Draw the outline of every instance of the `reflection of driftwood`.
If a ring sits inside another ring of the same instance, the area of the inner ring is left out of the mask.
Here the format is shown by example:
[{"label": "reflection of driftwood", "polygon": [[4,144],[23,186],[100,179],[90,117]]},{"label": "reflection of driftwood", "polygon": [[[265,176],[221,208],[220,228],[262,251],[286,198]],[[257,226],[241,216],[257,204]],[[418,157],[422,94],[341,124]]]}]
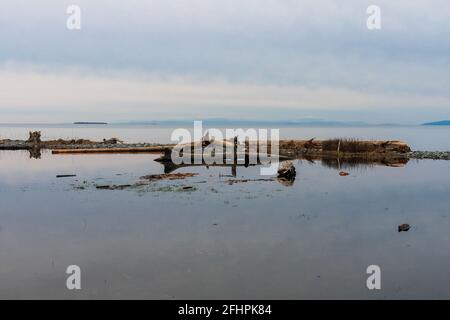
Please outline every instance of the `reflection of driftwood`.
[{"label": "reflection of driftwood", "polygon": [[38,146],[37,148],[33,148],[29,149],[28,148],[29,154],[30,159],[40,159],[41,157],[41,150]]},{"label": "reflection of driftwood", "polygon": [[294,182],[295,182],[295,178],[293,179],[288,179],[283,177],[279,177],[278,176],[277,181],[284,186],[293,186]]},{"label": "reflection of driftwood", "polygon": [[[246,167],[260,165],[266,165],[266,161],[262,162],[260,158],[255,154],[246,154],[238,153],[238,157],[233,158],[234,163],[231,163],[231,158],[225,159],[224,163],[217,163],[209,164],[204,162],[199,164],[194,164],[194,159],[195,155],[192,155],[191,159],[191,163],[184,164],[175,164],[171,159],[171,150],[167,150],[165,155],[154,160],[161,163],[164,165],[164,172],[169,173],[177,169],[184,167],[198,166],[215,167],[230,167],[232,170],[233,176],[237,175],[235,173],[237,167]],[[285,156],[280,156],[278,160],[288,160],[293,159],[293,157]],[[250,163],[250,157],[256,159],[256,163]]]},{"label": "reflection of driftwood", "polygon": [[302,156],[298,158],[300,159],[309,161],[320,160],[323,166],[332,168],[341,170],[341,169],[361,167],[383,166],[394,167],[403,167],[408,163],[409,159],[405,157],[394,157],[383,155],[378,156],[380,157],[365,157],[363,156],[343,157],[341,152],[340,157],[336,156]]},{"label": "reflection of driftwood", "polygon": [[[182,167],[195,166],[230,166],[232,170],[232,176],[236,176],[237,172],[236,171],[237,166],[243,166],[245,167],[263,164],[267,162],[265,158],[263,162],[258,153],[250,152],[250,143],[248,139],[245,139],[244,152],[238,152],[238,137],[234,137],[231,143],[225,140],[219,141],[211,140],[208,138],[203,137],[201,142],[195,142],[181,146],[178,146],[176,150],[169,148],[165,148],[164,155],[154,160],[163,163],[164,167],[164,172],[168,173]],[[172,160],[172,152],[178,152],[178,157],[182,158],[186,148],[190,152],[190,159],[187,159],[189,163],[183,164],[175,164]],[[217,156],[220,160],[220,162],[209,163],[209,161],[205,161],[204,154],[206,147],[210,147],[212,144],[214,148],[213,156]],[[286,156],[281,156],[282,159],[292,159],[292,157]],[[233,151],[231,154],[227,152],[231,147]],[[197,163],[196,159],[200,159],[200,163]]]},{"label": "reflection of driftwood", "polygon": [[[232,156],[225,153],[223,157],[223,163],[230,163],[237,162],[237,164],[252,165],[262,164],[271,158],[267,157],[268,159],[263,159],[256,153],[237,152],[237,154]],[[171,158],[172,153],[171,149],[166,149],[164,155],[154,160],[162,163],[166,162],[172,162],[172,156]],[[190,159],[192,164],[196,158],[202,159],[203,155],[201,153],[195,154],[197,153],[192,153]],[[296,158],[291,155],[279,155],[278,158],[280,160],[288,160]],[[252,159],[252,161],[249,160]]]},{"label": "reflection of driftwood", "polygon": [[[307,155],[309,156],[302,156],[295,158],[301,160],[306,160],[311,163],[315,163],[314,160],[320,160],[322,165],[329,167],[338,169],[358,167],[361,166],[375,166],[373,165],[396,167],[402,167],[408,162],[408,158],[401,157],[397,158],[383,157],[375,159],[360,157],[326,157]],[[158,160],[163,164],[165,174],[170,173],[178,169],[186,167],[194,167],[198,166],[202,167],[229,167],[233,170],[231,176],[236,176],[236,168],[246,166],[245,163],[229,164],[215,164],[211,165],[201,164],[181,164],[179,165],[175,164],[171,161],[164,161]],[[291,161],[283,161],[280,165],[280,169],[277,179],[278,182],[286,186],[290,186],[294,183],[296,175],[295,168]],[[252,181],[250,180],[245,180],[245,182]]]},{"label": "reflection of driftwood", "polygon": [[170,161],[159,161],[164,167],[164,172],[166,173],[170,173],[178,169],[188,167],[207,167],[205,168],[214,167],[228,167],[235,170],[234,168],[239,167],[243,167],[254,166],[256,165],[247,165],[243,163],[233,164],[215,164],[209,165],[204,163],[200,164],[176,164]]},{"label": "reflection of driftwood", "polygon": [[[284,155],[280,156],[280,161],[291,160],[295,159],[304,160],[314,164],[316,160],[320,160],[322,165],[333,168],[340,169],[359,167],[376,166],[403,167],[408,163],[409,159],[403,155],[382,154],[376,155],[347,155],[340,152],[338,157],[335,151],[332,155],[311,154],[305,154],[298,156],[290,155]],[[234,173],[236,167],[245,166],[263,165],[259,160],[257,164],[246,164],[245,161],[240,161],[236,164],[216,164],[208,165],[204,163],[200,164],[183,164],[179,165],[172,162],[170,157],[171,153],[171,149],[167,149],[166,154],[160,158],[155,160],[164,164],[164,172],[169,173],[183,167],[198,166],[212,166],[231,167]],[[242,160],[241,155],[238,160]]]}]

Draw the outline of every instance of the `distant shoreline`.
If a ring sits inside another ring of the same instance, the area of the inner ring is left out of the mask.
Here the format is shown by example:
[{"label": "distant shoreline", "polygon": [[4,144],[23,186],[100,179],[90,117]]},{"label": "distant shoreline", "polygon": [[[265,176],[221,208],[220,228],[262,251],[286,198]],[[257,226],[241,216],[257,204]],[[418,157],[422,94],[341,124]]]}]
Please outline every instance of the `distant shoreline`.
[{"label": "distant shoreline", "polygon": [[442,121],[432,122],[428,123],[424,123],[423,126],[450,126],[450,120],[444,120]]}]

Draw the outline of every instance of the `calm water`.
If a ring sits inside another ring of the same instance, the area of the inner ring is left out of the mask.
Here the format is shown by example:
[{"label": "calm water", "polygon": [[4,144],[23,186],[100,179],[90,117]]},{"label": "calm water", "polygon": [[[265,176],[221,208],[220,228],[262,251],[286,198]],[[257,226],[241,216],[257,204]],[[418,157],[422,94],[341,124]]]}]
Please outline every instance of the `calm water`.
[{"label": "calm water", "polygon": [[[44,152],[41,159],[30,159],[27,152],[0,151],[0,298],[129,298],[184,299],[210,298],[249,299],[359,298],[370,299],[397,298],[450,298],[450,161],[411,161],[404,167],[363,166],[347,169],[351,176],[341,177],[338,170],[324,166],[319,162],[296,161],[297,177],[292,186],[284,186],[276,181],[252,181],[229,185],[231,169],[224,167],[200,167],[182,168],[176,172],[194,172],[200,175],[183,180],[154,182],[147,186],[122,190],[96,190],[95,185],[135,183],[144,174],[163,173],[163,166],[154,161],[155,155],[53,155]],[[414,137],[418,147],[426,141],[435,141],[436,148],[448,149],[449,139],[432,139],[445,135],[445,130],[403,128],[395,138]],[[161,134],[163,129],[126,129],[116,133],[107,129],[89,129],[100,137],[104,135],[141,139],[151,132]],[[80,265],[82,272],[82,290],[75,292],[66,290],[66,267],[73,264]],[[382,272],[382,291],[369,291],[366,287],[366,267],[373,264],[380,265]],[[236,179],[260,179],[258,167],[238,167]],[[391,128],[377,128],[382,131],[364,132],[377,138],[395,133]],[[319,129],[303,128],[290,128],[318,137]],[[407,223],[413,227],[407,232],[397,233],[397,225]],[[57,179],[56,174],[77,174],[76,178]],[[336,135],[336,127],[324,133]],[[353,127],[345,135],[356,134]],[[60,127],[48,133],[57,135]],[[186,191],[185,186],[194,187]]]}]

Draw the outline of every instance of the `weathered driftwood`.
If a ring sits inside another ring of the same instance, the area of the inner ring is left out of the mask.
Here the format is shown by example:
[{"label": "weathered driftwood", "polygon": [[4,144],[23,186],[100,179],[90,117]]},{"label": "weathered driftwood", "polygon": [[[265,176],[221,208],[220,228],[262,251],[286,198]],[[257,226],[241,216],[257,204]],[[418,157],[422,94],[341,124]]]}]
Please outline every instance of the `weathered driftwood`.
[{"label": "weathered driftwood", "polygon": [[29,143],[33,145],[37,145],[41,144],[41,133],[40,131],[32,132],[30,130],[29,135],[29,140],[28,138],[27,143]]},{"label": "weathered driftwood", "polygon": [[290,179],[295,179],[296,175],[296,171],[295,166],[294,166],[292,161],[284,161],[279,164],[278,175],[278,177],[286,178],[287,179],[292,180]]},{"label": "weathered driftwood", "polygon": [[123,144],[123,141],[116,138],[112,138],[110,139],[103,139],[103,143],[108,144],[116,144],[120,143]]},{"label": "weathered driftwood", "polygon": [[75,177],[78,175],[72,174],[63,174],[59,175],[56,175],[56,178],[66,178],[71,177]]},{"label": "weathered driftwood", "polygon": [[292,186],[295,180],[296,176],[296,171],[295,166],[294,166],[292,161],[284,161],[279,164],[278,174],[277,178],[278,182],[286,186]]},{"label": "weathered driftwood", "polygon": [[84,154],[107,153],[160,153],[164,151],[167,147],[157,146],[152,147],[128,147],[120,148],[122,147],[112,148],[90,148],[68,149],[58,149],[52,150],[52,154]]},{"label": "weathered driftwood", "polygon": [[[320,141],[314,138],[306,140],[279,140],[279,160],[300,159],[320,159],[330,164],[336,162],[339,169],[343,163],[360,161],[367,162],[375,162],[383,165],[398,166],[404,165],[409,158],[417,158],[450,159],[449,155],[442,155],[442,151],[438,156],[435,152],[411,152],[408,145],[400,141],[362,141],[347,139],[336,139]],[[55,154],[80,154],[103,153],[164,153],[158,160],[164,163],[170,163],[173,145],[137,144],[125,144],[117,138],[105,139],[101,143],[84,139],[59,140],[41,141],[41,132],[30,132],[29,140],[0,140],[0,150],[30,150],[30,157],[39,158],[41,149],[50,149]],[[223,154],[223,158],[229,160],[225,162],[233,166],[237,161],[237,165],[250,165],[250,159],[259,159],[258,153],[261,149],[260,142],[245,140],[244,152],[236,152],[232,155],[232,151],[240,151],[237,147],[237,139],[217,141],[206,136],[201,141],[188,144],[183,147],[191,148],[193,158],[196,152],[201,151],[206,147],[214,147],[216,153]],[[269,140],[266,148],[262,148],[270,155],[272,154],[272,147]],[[249,146],[256,144],[256,151]]]}]

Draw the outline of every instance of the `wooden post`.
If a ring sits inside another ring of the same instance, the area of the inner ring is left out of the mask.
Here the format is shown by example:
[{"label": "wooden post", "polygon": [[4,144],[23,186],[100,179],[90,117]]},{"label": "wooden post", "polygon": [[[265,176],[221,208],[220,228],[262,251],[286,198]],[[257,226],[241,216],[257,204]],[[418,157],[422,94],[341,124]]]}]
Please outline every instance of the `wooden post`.
[{"label": "wooden post", "polygon": [[223,164],[226,164],[226,157],[227,159],[226,150],[227,152],[226,147],[226,142],[227,141],[223,140],[222,145],[223,162]]},{"label": "wooden post", "polygon": [[341,140],[340,138],[338,142],[337,153],[337,159],[339,171],[341,169],[340,158],[340,152]]},{"label": "wooden post", "polygon": [[249,139],[250,138],[246,137],[245,142],[245,167],[248,167],[249,165],[249,150],[250,146],[248,145],[250,144]]},{"label": "wooden post", "polygon": [[233,140],[233,159],[232,172],[232,176],[235,177],[236,177],[237,173],[237,150],[238,138],[236,135]]},{"label": "wooden post", "polygon": [[232,166],[232,176],[235,177],[237,176],[237,166],[238,165],[234,164]]},{"label": "wooden post", "polygon": [[238,137],[236,137],[238,136],[234,137],[233,155],[234,159],[233,163],[236,164],[237,164],[238,154],[237,156],[238,141]]}]

